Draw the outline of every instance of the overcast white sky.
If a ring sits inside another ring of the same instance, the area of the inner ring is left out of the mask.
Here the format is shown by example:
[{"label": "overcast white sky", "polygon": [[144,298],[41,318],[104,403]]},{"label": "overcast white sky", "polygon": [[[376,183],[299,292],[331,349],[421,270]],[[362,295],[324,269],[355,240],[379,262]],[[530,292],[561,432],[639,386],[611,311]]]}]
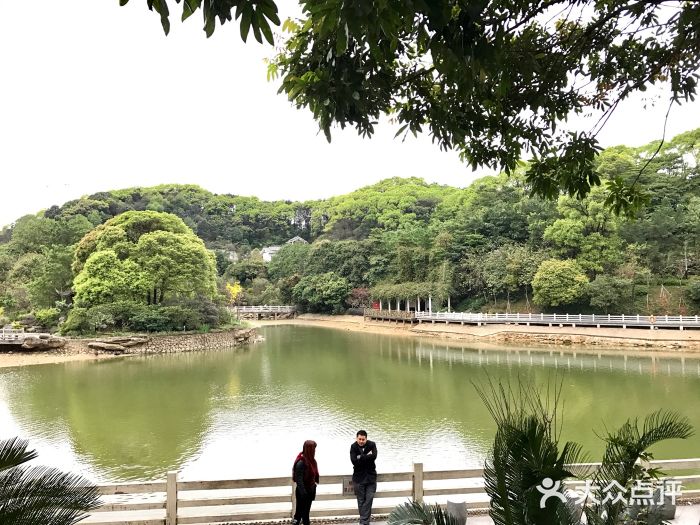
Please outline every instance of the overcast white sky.
[{"label": "overcast white sky", "polygon": [[[372,140],[360,139],[353,129],[335,131],[333,143],[328,145],[308,112],[294,110],[283,95],[276,95],[277,84],[267,82],[264,58],[271,55],[271,47],[240,42],[237,26],[218,27],[212,39],[205,39],[199,12],[183,24],[179,22],[180,5],[175,6],[171,34],[165,38],[156,15],[147,11],[145,0],[133,0],[124,8],[115,0],[26,1],[0,0],[0,226],[23,215],[97,191],[165,183],[193,183],[217,193],[252,195],[265,199],[309,199],[341,194],[390,176],[420,176],[429,181],[466,187],[478,174],[461,164],[456,153],[440,152],[427,136],[402,142],[393,138],[396,129],[385,124]],[[666,102],[647,110],[639,98],[622,106],[599,137],[605,146],[618,144],[639,145],[661,137]],[[672,110],[668,128],[669,136],[700,126],[700,102]]]}]

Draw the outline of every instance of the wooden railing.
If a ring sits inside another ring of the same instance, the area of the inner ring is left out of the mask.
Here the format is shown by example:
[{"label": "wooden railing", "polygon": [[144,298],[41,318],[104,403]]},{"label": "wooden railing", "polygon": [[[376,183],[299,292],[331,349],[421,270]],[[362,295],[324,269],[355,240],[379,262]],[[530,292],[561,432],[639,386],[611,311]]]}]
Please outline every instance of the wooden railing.
[{"label": "wooden railing", "polygon": [[700,316],[638,315],[621,315],[550,314],[514,313],[516,314],[496,313],[492,314],[488,313],[434,312],[415,312],[415,318],[420,322],[452,322],[466,324],[504,324],[508,323],[517,324],[551,325],[587,326],[632,327],[663,328],[700,328]]},{"label": "wooden railing", "polygon": [[[191,525],[217,522],[278,520],[288,518],[294,513],[294,492],[290,477],[202,481],[178,481],[178,472],[168,472],[167,481],[102,485],[100,489],[105,498],[104,504],[81,524],[86,525]],[[452,499],[459,497],[464,500],[469,509],[485,509],[489,505],[483,482],[483,469],[436,471],[424,471],[422,463],[416,463],[412,472],[389,473],[379,474],[373,514],[386,514],[408,498],[417,501],[427,498],[432,502],[444,503],[448,496]],[[322,476],[311,515],[317,517],[356,517],[357,513],[354,495],[343,492],[343,487],[349,476]],[[650,464],[666,472],[683,472],[684,475],[669,477],[680,482],[685,486],[700,486],[700,459],[691,459],[654,461]],[[681,499],[700,498],[700,489],[682,490]],[[114,501],[125,496],[131,501]],[[250,489],[261,489],[256,494]],[[571,482],[572,487],[581,483]],[[587,464],[592,468],[598,464]]]}]

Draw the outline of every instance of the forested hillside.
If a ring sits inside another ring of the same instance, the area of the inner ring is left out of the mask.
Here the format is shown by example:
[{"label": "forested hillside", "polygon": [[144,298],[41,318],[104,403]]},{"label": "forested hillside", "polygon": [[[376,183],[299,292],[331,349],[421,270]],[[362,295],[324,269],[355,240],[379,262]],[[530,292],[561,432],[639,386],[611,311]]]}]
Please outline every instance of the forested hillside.
[{"label": "forested hillside", "polygon": [[[30,316],[51,318],[46,325],[65,317],[74,302],[76,276],[71,268],[79,241],[94,228],[127,211],[163,211],[179,216],[216,256],[220,292],[237,280],[244,288],[237,300],[252,304],[296,303],[309,310],[335,312],[368,304],[370,297],[396,300],[429,292],[438,306],[450,296],[452,306],[467,310],[537,310],[651,313],[695,312],[700,298],[700,287],[693,277],[700,274],[700,189],[698,181],[700,129],[678,136],[663,145],[655,158],[658,142],[640,148],[616,147],[602,151],[596,163],[601,179],[633,181],[648,193],[649,203],[636,218],[617,217],[605,204],[605,191],[598,189],[582,202],[565,195],[552,202],[532,197],[521,175],[484,177],[464,189],[425,183],[421,178],[389,179],[346,195],[315,201],[262,201],[253,197],[214,194],[193,185],[170,185],[96,193],[19,219],[0,233],[0,305],[5,322]],[[271,245],[284,245],[270,263],[264,262],[259,249]],[[307,240],[309,244],[283,244],[295,235]]]}]

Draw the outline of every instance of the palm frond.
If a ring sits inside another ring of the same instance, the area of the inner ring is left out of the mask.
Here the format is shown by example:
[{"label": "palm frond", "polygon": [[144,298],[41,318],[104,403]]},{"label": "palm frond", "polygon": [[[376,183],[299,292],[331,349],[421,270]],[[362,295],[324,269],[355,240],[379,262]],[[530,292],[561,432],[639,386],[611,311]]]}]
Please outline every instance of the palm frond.
[{"label": "palm frond", "polygon": [[521,481],[523,476],[520,463],[515,459],[521,455],[523,436],[513,426],[498,428],[494,441],[492,452],[485,462],[484,471],[484,480],[485,488],[490,500],[490,514],[495,523],[501,525],[515,525],[523,522],[525,513],[524,502],[520,497],[519,490],[522,485]]},{"label": "palm frond", "polygon": [[670,439],[686,439],[690,437],[694,434],[694,430],[687,417],[682,416],[678,413],[673,411],[664,411],[660,410],[647,416],[645,419],[642,432],[640,438],[640,446],[643,446],[645,450],[658,442]]},{"label": "palm frond", "polygon": [[461,525],[458,519],[445,511],[437,504],[432,505],[411,501],[398,506],[393,510],[388,519],[388,525]]},{"label": "palm frond", "polygon": [[9,439],[0,441],[0,472],[5,470],[22,464],[36,458],[38,454],[35,450],[28,450],[29,442],[25,440],[16,437]]},{"label": "palm frond", "polygon": [[54,525],[72,525],[82,519],[86,512],[96,507],[99,501],[99,493],[96,487],[80,476],[62,472],[57,469],[38,466],[32,467],[19,466],[0,473],[0,523],[11,523],[15,525],[32,525],[40,523],[50,523]]},{"label": "palm frond", "polygon": [[553,389],[549,387],[544,395],[530,383],[519,381],[517,391],[500,383],[496,384],[489,379],[487,387],[474,386],[497,424],[497,429],[491,453],[485,462],[484,477],[486,491],[490,498],[490,515],[496,525],[557,525],[578,523],[579,513],[557,497],[548,498],[544,508],[539,507],[543,494],[538,489],[545,478],[549,478],[560,487],[559,494],[563,491],[563,481],[574,476],[566,464],[582,462],[583,458],[580,445],[568,441],[561,449],[558,441],[560,420],[559,413],[561,384]]},{"label": "palm frond", "polygon": [[[646,480],[656,478],[661,472],[641,465],[639,460],[650,458],[649,447],[666,439],[686,439],[694,434],[688,419],[675,412],[657,411],[646,417],[641,429],[637,419],[631,419],[624,423],[617,431],[608,434],[605,438],[607,443],[602,464],[594,476],[595,499],[602,502],[605,497],[604,488],[614,481],[627,492],[624,499],[628,498],[634,480]],[[596,504],[586,509],[587,521],[593,525],[615,525],[627,510],[627,505],[622,501],[610,501]]]},{"label": "palm frond", "polygon": [[[496,525],[578,525],[584,512],[590,525],[617,525],[628,519],[628,502],[634,480],[653,480],[661,473],[639,461],[652,459],[648,447],[667,439],[686,439],[694,434],[688,419],[674,412],[659,411],[647,416],[642,424],[636,419],[631,419],[605,437],[606,447],[601,466],[592,472],[588,468],[572,469],[566,465],[585,463],[580,445],[570,442],[561,444],[559,440],[561,425],[560,410],[562,381],[551,389],[549,382],[544,394],[530,383],[524,383],[519,378],[517,388],[492,381],[490,376],[485,386],[475,385],[477,392],[496,423],[497,429],[490,455],[485,462],[484,475],[485,488],[491,502],[490,515]],[[573,478],[592,479],[594,488],[594,504],[579,510],[562,494],[564,479]],[[544,508],[540,508],[544,478],[550,478],[561,497],[555,496],[546,499]],[[615,482],[625,492],[621,499],[609,498],[604,504],[606,487],[616,487]]]}]

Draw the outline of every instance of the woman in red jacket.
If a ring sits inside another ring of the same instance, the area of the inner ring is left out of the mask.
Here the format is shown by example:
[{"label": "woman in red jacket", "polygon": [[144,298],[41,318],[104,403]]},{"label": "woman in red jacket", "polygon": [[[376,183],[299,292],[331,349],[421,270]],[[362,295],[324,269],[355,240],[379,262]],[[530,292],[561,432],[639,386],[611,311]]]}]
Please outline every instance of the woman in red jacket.
[{"label": "woman in red jacket", "polygon": [[316,442],[311,440],[304,441],[302,452],[299,453],[294,463],[293,470],[293,478],[296,483],[296,509],[293,520],[293,525],[310,525],[310,520],[309,515],[312,502],[315,498],[316,494],[316,486],[319,482],[319,474],[317,464],[315,458]]}]

